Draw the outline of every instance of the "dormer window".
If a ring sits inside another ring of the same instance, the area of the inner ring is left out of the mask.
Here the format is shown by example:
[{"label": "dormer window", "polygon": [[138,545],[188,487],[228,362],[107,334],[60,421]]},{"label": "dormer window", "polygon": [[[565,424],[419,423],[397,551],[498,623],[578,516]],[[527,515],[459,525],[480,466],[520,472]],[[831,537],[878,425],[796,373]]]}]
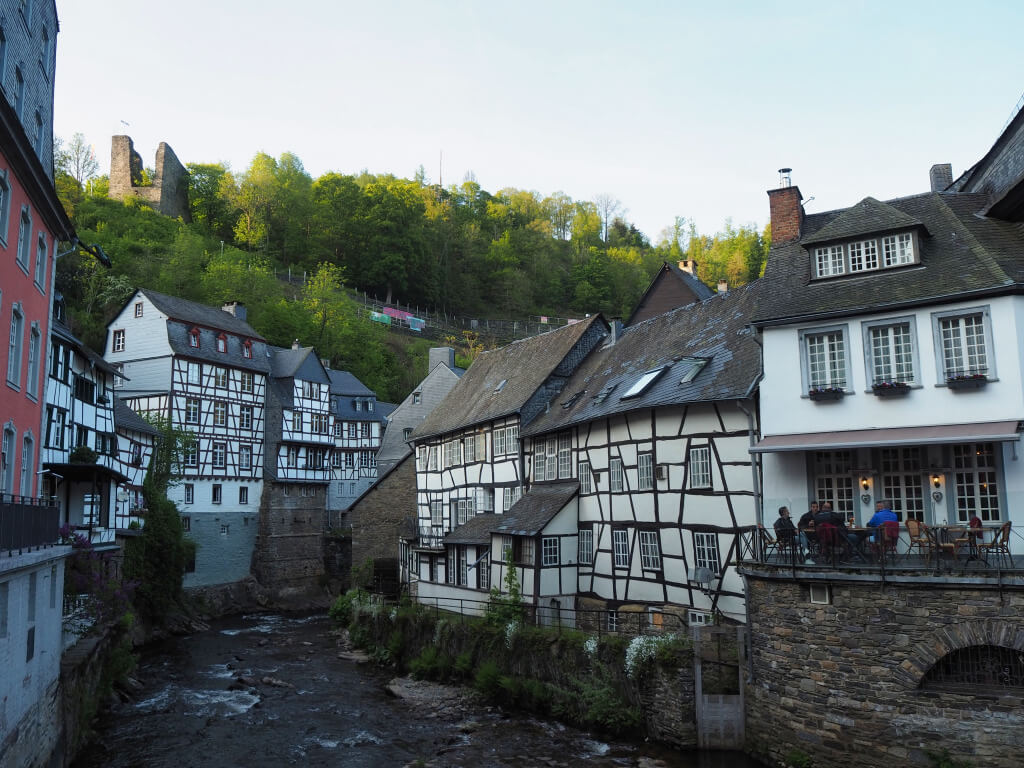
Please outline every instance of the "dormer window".
[{"label": "dormer window", "polygon": [[227,338],[225,334],[222,333],[217,336],[216,345],[218,353],[227,353]]},{"label": "dormer window", "polygon": [[195,348],[200,348],[200,332],[198,328],[192,328],[189,332],[189,341],[190,347]]},{"label": "dormer window", "polygon": [[831,244],[812,248],[812,259],[815,278],[825,278],[891,268],[915,263],[917,259],[916,236],[910,232],[901,233],[837,244]]},{"label": "dormer window", "polygon": [[243,358],[251,359],[253,355],[252,348],[252,344],[251,340],[244,340],[242,347]]}]

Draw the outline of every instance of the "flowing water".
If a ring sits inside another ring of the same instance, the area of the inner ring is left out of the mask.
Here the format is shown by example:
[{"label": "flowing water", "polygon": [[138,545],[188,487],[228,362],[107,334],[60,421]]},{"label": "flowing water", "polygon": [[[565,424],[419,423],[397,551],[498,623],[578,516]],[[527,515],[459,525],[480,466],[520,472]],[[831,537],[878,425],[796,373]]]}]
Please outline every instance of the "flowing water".
[{"label": "flowing water", "polygon": [[146,651],[136,674],[143,686],[134,699],[103,715],[97,725],[97,740],[73,763],[73,768],[167,768],[305,766],[510,766],[665,766],[672,768],[754,768],[760,764],[741,754],[680,752],[645,744],[612,741],[555,723],[501,712],[497,709],[464,701],[439,703],[443,689],[428,703],[392,697],[384,688],[391,677],[386,671],[341,659],[326,616],[290,617],[269,615],[238,617],[216,622],[209,631],[167,641]]}]

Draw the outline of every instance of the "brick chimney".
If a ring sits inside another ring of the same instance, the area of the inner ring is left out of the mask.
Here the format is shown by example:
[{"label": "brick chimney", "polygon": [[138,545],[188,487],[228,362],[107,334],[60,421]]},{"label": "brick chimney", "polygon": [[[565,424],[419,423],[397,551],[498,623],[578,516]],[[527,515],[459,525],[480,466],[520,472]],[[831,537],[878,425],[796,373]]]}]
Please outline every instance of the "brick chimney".
[{"label": "brick chimney", "polygon": [[790,177],[791,168],[784,168],[779,170],[781,187],[768,192],[770,207],[771,233],[772,245],[787,243],[800,240],[803,220],[802,196],[798,187],[792,185]]},{"label": "brick chimney", "polygon": [[698,265],[695,260],[687,259],[689,260],[680,260],[678,263],[678,267],[681,271],[686,272],[696,277]]},{"label": "brick chimney", "polygon": [[930,187],[932,192],[941,192],[947,189],[952,183],[952,166],[948,163],[943,164],[937,164],[932,166],[929,173],[930,181]]},{"label": "brick chimney", "polygon": [[720,279],[717,284],[717,292],[722,295],[728,291],[728,284],[726,280]]}]

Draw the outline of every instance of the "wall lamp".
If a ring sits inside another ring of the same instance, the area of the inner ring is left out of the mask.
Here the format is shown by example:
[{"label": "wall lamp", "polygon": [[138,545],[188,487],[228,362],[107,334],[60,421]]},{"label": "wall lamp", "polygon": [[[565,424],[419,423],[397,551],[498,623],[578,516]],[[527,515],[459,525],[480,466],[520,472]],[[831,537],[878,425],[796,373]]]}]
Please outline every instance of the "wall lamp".
[{"label": "wall lamp", "polygon": [[870,480],[866,477],[861,477],[860,482],[861,486],[864,491],[868,491],[870,486]]},{"label": "wall lamp", "polygon": [[931,477],[934,488],[938,489],[941,487],[942,477],[938,474],[932,474],[932,477]]}]

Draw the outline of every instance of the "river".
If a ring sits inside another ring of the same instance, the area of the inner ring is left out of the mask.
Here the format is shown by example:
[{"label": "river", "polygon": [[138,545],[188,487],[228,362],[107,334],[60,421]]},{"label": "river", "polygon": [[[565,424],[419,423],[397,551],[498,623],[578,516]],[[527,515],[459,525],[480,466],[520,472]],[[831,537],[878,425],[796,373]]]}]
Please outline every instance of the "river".
[{"label": "river", "polygon": [[238,766],[256,768],[293,765],[362,767],[403,766],[531,767],[536,766],[664,766],[668,768],[757,768],[758,763],[741,754],[680,752],[648,744],[611,741],[552,722],[507,713],[457,697],[445,699],[446,687],[427,687],[429,705],[395,697],[386,692],[389,671],[341,659],[326,616],[253,615],[218,620],[209,630],[147,647],[135,675],[142,685],[135,698],[102,715],[96,725],[96,740],[73,762],[73,768],[192,768]]}]

